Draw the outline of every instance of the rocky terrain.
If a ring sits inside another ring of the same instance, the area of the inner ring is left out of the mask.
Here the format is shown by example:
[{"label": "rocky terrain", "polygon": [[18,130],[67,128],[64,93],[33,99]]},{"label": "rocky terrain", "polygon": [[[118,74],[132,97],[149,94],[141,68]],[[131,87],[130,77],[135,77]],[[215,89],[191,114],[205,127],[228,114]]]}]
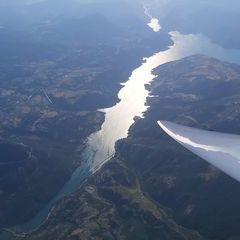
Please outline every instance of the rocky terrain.
[{"label": "rocky terrain", "polygon": [[[238,183],[184,149],[168,137],[157,125],[157,120],[162,119],[209,130],[240,134],[240,67],[203,56],[195,56],[160,66],[155,72],[158,76],[154,82],[148,86],[152,96],[148,101],[149,108],[143,119],[136,118],[127,138],[116,143],[116,156],[98,172],[89,178],[78,191],[64,198],[55,205],[46,221],[39,228],[28,234],[15,232],[10,233],[11,237],[6,237],[14,226],[31,220],[59,191],[69,179],[76,168],[82,165],[81,153],[86,146],[88,136],[100,128],[104,120],[104,116],[98,109],[110,107],[118,102],[117,94],[121,87],[120,83],[126,81],[133,70],[142,63],[142,57],[146,57],[172,46],[168,31],[178,31],[183,34],[199,34],[211,38],[212,43],[217,43],[226,48],[239,49],[238,10],[236,1],[232,0],[227,4],[223,1],[203,1],[190,3],[186,0],[176,3],[176,1],[146,1],[148,13],[143,9],[145,1],[77,0],[10,0],[0,0],[0,209],[0,239],[49,240],[106,239],[181,240],[233,240],[240,239],[240,222],[239,211],[240,189]],[[146,25],[152,17],[158,17],[162,28],[157,34]],[[222,51],[219,45],[218,51]]]},{"label": "rocky terrain", "polygon": [[48,220],[42,227],[24,239],[30,240],[55,239],[120,239],[183,239],[234,240],[240,238],[239,226],[240,222],[238,209],[240,198],[240,192],[239,183],[192,154],[170,139],[157,125],[157,120],[162,119],[205,129],[240,134],[240,93],[240,66],[223,62],[203,56],[194,56],[182,60],[166,64],[156,69],[157,79],[148,87],[154,97],[148,99],[149,108],[144,119],[136,119],[135,123],[130,130],[129,137],[118,142],[116,148],[116,156],[97,173],[89,179],[83,187],[77,192],[59,202],[52,211]]},{"label": "rocky terrain", "polygon": [[[29,220],[51,199],[52,199],[70,177],[75,169],[81,164],[81,153],[85,146],[87,137],[100,128],[104,119],[103,114],[98,109],[112,106],[118,101],[117,93],[121,87],[120,83],[127,80],[132,70],[139,65],[142,56],[147,56],[159,47],[157,34],[153,35],[144,22],[137,23],[139,28],[137,34],[132,30],[137,28],[133,23],[128,30],[124,30],[116,19],[114,23],[102,14],[91,14],[73,18],[68,16],[62,17],[62,13],[54,12],[38,12],[39,7],[47,8],[43,2],[35,5],[26,5],[22,10],[16,9],[16,15],[10,15],[13,19],[5,19],[8,14],[1,16],[0,39],[0,48],[1,52],[0,63],[0,228],[12,226]],[[166,47],[167,41],[163,40],[160,48]],[[33,11],[38,15],[32,19]],[[148,40],[153,46],[145,45]],[[9,7],[5,11],[12,11]]]}]

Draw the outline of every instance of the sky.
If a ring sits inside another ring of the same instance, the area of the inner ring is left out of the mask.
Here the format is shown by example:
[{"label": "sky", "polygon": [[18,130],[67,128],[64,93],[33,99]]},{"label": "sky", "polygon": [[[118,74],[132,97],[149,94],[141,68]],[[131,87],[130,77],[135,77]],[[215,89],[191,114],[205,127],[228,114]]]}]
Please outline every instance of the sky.
[{"label": "sky", "polygon": [[[233,48],[240,48],[240,35],[237,22],[240,22],[240,0],[151,0],[0,0],[0,26],[4,25],[1,20],[5,21],[8,17],[16,19],[23,15],[28,17],[27,22],[34,21],[34,19],[47,20],[48,17],[53,17],[70,18],[68,17],[78,18],[98,12],[104,15],[111,20],[115,18],[121,19],[134,15],[138,18],[146,19],[143,6],[147,4],[149,12],[156,22],[158,19],[163,30],[169,31],[179,31],[184,34],[195,33],[201,33],[216,41],[222,45]],[[4,5],[8,7],[8,11],[5,11]],[[39,4],[42,2],[47,2],[44,4]],[[10,10],[12,6],[14,12]],[[132,19],[128,21],[133,21],[133,17]]]}]

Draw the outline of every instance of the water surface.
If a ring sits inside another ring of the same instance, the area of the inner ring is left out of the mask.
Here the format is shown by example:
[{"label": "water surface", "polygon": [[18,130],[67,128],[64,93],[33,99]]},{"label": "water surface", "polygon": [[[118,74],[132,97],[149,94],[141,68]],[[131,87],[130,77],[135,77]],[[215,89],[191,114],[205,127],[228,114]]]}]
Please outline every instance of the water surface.
[{"label": "water surface", "polygon": [[150,20],[148,24],[147,25],[155,32],[159,32],[162,28],[160,24],[160,22],[158,18],[153,17],[149,10],[149,7],[147,5],[143,5],[145,17],[146,15]]}]

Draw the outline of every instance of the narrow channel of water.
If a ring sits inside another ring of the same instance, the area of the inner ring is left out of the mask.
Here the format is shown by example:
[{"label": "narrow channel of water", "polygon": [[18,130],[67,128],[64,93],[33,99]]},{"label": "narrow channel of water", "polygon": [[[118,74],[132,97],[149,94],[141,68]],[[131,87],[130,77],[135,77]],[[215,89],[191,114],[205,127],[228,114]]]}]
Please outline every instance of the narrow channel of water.
[{"label": "narrow channel of water", "polygon": [[142,65],[133,71],[130,77],[118,94],[120,102],[110,108],[102,110],[105,114],[105,120],[100,131],[93,134],[88,138],[88,146],[83,153],[82,157],[83,161],[81,166],[74,173],[69,181],[65,185],[58,195],[32,220],[26,224],[20,225],[14,228],[23,231],[30,231],[38,227],[44,222],[48,215],[50,210],[59,199],[77,190],[88,176],[100,169],[102,165],[108,161],[115,152],[114,148],[117,141],[128,136],[128,131],[130,127],[134,122],[134,117],[143,117],[143,113],[149,108],[145,104],[150,92],[144,87],[156,78],[155,77],[152,72],[157,67],[163,64],[189,56],[197,54],[203,54],[223,60],[235,63],[240,63],[240,51],[225,49],[218,45],[212,43],[211,40],[201,35],[195,35],[191,34],[187,35],[183,35],[178,32],[169,32],[173,44],[168,50],[157,53],[150,57],[143,59]]},{"label": "narrow channel of water", "polygon": [[155,32],[159,32],[162,28],[160,24],[160,22],[158,18],[153,17],[149,11],[149,7],[147,5],[143,5],[144,11],[145,16],[149,18],[150,20],[148,24],[147,25]]}]

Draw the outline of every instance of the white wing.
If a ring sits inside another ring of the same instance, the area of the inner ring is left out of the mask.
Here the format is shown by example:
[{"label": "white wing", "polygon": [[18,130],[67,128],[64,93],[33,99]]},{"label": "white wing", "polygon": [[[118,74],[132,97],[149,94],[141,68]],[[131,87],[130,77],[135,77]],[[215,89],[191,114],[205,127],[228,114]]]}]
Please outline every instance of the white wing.
[{"label": "white wing", "polygon": [[240,182],[240,136],[231,134],[227,134],[218,132],[207,131],[193,128],[180,125],[170,122],[164,121],[158,121],[158,123],[163,130],[170,136],[186,148],[218,168],[235,179]]}]

